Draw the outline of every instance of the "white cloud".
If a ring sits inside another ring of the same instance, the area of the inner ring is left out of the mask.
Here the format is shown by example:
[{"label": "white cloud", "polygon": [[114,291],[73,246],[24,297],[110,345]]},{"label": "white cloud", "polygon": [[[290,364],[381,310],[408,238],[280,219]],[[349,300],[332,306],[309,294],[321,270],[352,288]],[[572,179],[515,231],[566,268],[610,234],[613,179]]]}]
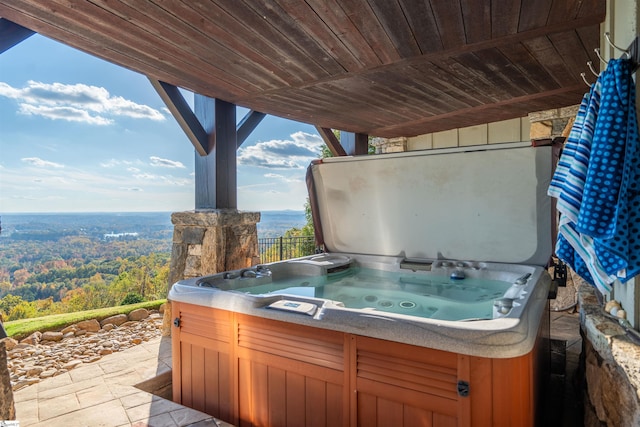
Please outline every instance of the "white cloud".
[{"label": "white cloud", "polygon": [[268,173],[264,174],[265,179],[266,178],[285,182],[289,183],[293,183],[302,182],[302,181],[303,180],[296,176],[290,177],[285,176],[280,174],[271,173]]},{"label": "white cloud", "polygon": [[64,120],[74,122],[82,122],[94,125],[108,125],[113,123],[114,121],[100,116],[92,116],[86,111],[76,108],[68,106],[39,106],[28,104],[21,104],[19,110],[20,113],[26,115],[33,115],[55,120]]},{"label": "white cloud", "polygon": [[191,179],[174,177],[170,175],[165,176],[152,174],[148,173],[139,173],[132,176],[139,181],[143,181],[147,185],[164,185],[181,186],[192,185],[194,181]]},{"label": "white cloud", "polygon": [[165,115],[159,111],[146,105],[136,103],[119,96],[113,96],[103,87],[92,86],[78,83],[72,85],[60,83],[49,84],[40,82],[28,81],[26,86],[22,88],[15,88],[4,82],[0,82],[0,96],[17,100],[20,105],[19,112],[28,115],[36,115],[55,120],[61,120],[81,122],[94,125],[108,125],[114,123],[112,116],[123,116],[136,119],[148,119],[156,121],[161,121],[166,119]]},{"label": "white cloud", "polygon": [[111,159],[108,161],[100,163],[100,166],[104,168],[112,168],[120,165],[122,162],[116,159]]},{"label": "white cloud", "polygon": [[150,164],[153,166],[171,168],[185,168],[184,164],[178,161],[168,160],[170,159],[165,159],[155,156],[151,156],[150,159]]},{"label": "white cloud", "polygon": [[274,140],[259,142],[254,145],[239,149],[237,158],[239,165],[255,166],[259,167],[275,169],[299,169],[306,168],[312,160],[320,157],[323,141],[319,136],[300,131],[291,135],[291,140]]},{"label": "white cloud", "polygon": [[64,165],[57,163],[49,161],[44,160],[37,157],[32,157],[28,158],[23,158],[20,160],[32,166],[43,168],[64,168]]}]

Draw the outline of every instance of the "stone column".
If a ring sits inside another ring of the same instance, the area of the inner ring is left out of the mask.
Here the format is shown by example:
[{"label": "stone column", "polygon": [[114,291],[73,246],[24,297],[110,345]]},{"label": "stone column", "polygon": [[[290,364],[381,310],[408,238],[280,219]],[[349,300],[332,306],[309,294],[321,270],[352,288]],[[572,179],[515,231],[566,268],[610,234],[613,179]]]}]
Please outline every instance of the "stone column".
[{"label": "stone column", "polygon": [[4,340],[0,340],[0,421],[5,420],[15,420],[16,416],[12,388],[10,380],[10,375],[7,364],[7,359],[6,346]]},{"label": "stone column", "polygon": [[[257,224],[260,220],[260,212],[243,212],[233,209],[212,209],[172,213],[171,219],[174,226],[173,241],[169,277],[170,286],[179,280],[207,275],[229,270],[245,268],[259,263],[259,257],[257,233]],[[171,312],[169,304],[163,318],[163,335],[170,336]]]}]

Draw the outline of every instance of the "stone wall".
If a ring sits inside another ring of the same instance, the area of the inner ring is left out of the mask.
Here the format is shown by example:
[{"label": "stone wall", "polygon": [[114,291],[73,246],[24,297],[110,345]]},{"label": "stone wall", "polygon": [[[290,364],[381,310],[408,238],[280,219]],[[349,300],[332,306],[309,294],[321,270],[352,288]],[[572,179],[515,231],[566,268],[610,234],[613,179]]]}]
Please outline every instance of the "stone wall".
[{"label": "stone wall", "polygon": [[640,342],[633,331],[628,330],[617,321],[605,313],[593,287],[585,283],[579,287],[578,294],[583,342],[582,361],[584,365],[585,389],[584,403],[585,409],[585,426],[590,427],[615,426],[640,426]]}]

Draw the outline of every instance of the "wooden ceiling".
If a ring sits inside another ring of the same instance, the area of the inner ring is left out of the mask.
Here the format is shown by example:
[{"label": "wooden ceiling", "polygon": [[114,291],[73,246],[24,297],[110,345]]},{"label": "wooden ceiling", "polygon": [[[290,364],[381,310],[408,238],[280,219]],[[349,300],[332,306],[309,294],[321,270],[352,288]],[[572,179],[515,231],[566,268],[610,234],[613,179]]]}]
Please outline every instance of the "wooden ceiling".
[{"label": "wooden ceiling", "polygon": [[600,23],[605,19],[605,0],[161,0],[0,0],[0,16],[65,44],[159,80],[259,111],[320,126],[384,137],[408,136],[524,116],[531,112],[577,104],[587,89],[579,74],[587,69],[587,60],[599,64],[593,50],[600,42]]}]

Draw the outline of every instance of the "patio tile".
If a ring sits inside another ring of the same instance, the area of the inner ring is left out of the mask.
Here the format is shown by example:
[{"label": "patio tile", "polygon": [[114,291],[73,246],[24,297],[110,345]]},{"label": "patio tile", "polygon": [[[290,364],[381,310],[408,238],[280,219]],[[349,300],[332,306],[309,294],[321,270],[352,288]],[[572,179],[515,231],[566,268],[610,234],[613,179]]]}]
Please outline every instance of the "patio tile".
[{"label": "patio tile", "polygon": [[64,395],[70,395],[80,391],[104,384],[104,380],[101,376],[97,376],[90,379],[85,380],[68,384],[54,388],[50,388],[45,390],[40,389],[38,395],[38,399],[49,399]]},{"label": "patio tile", "polygon": [[68,395],[60,395],[54,398],[45,399],[39,398],[38,401],[38,405],[39,421],[43,421],[55,418],[61,415],[71,413],[81,409],[78,400],[74,394]]},{"label": "patio tile", "polygon": [[15,401],[16,413],[16,418],[20,423],[20,424],[25,426],[39,422],[39,409],[37,400],[27,400],[23,401]]},{"label": "patio tile", "polygon": [[112,380],[106,383],[114,397],[121,399],[134,394],[141,392],[140,390],[131,385],[127,384],[120,384],[117,380]]},{"label": "patio tile", "polygon": [[142,391],[137,390],[133,393],[120,398],[121,403],[124,408],[127,409],[135,407],[146,404],[150,404],[153,399],[153,395],[149,393]]},{"label": "patio tile", "polygon": [[38,388],[40,392],[52,389],[56,389],[62,386],[68,385],[74,383],[68,372],[62,374],[48,379],[39,383],[38,384]]},{"label": "patio tile", "polygon": [[104,374],[103,370],[100,368],[99,364],[87,364],[82,366],[68,372],[69,375],[74,382],[77,382],[94,378],[100,376]]},{"label": "patio tile", "polygon": [[91,406],[95,406],[115,399],[115,398],[106,384],[104,385],[97,386],[77,392],[76,396],[81,408],[86,408]]},{"label": "patio tile", "polygon": [[178,427],[173,418],[167,413],[162,414],[150,417],[148,420],[143,420],[132,423],[130,427]]},{"label": "patio tile", "polygon": [[[207,419],[191,424],[185,427],[221,427],[223,426],[218,420],[214,419]],[[229,426],[234,427],[230,425],[225,423],[225,426]]]},{"label": "patio tile", "polygon": [[187,426],[194,423],[205,420],[209,419],[213,419],[210,415],[188,408],[183,408],[170,412],[171,415],[175,422],[180,426]]},{"label": "patio tile", "polygon": [[143,419],[148,418],[162,414],[168,414],[174,411],[182,410],[187,408],[171,401],[154,396],[150,402],[135,406],[126,408],[126,411],[131,421],[137,421]]},{"label": "patio tile", "polygon": [[42,421],[34,425],[34,427],[70,426],[111,427],[115,425],[131,425],[123,408],[117,400],[113,400],[96,406],[82,409]]},{"label": "patio tile", "polygon": [[21,402],[30,400],[37,399],[39,390],[38,383],[13,392],[15,402]]}]

